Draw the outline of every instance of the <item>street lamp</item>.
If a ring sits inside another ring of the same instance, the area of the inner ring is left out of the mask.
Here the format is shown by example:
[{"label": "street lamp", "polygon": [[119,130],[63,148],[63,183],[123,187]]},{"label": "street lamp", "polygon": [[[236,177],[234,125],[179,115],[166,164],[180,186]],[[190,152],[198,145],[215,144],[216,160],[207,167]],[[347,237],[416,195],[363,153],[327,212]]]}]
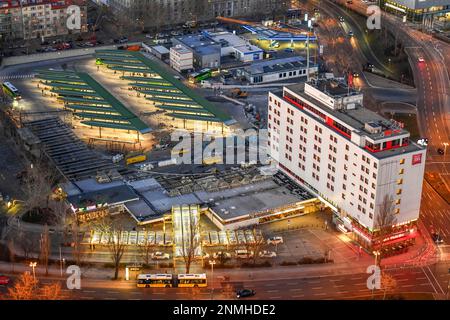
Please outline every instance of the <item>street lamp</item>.
[{"label": "street lamp", "polygon": [[29,266],[32,268],[34,280],[36,281],[35,269],[37,265],[37,262],[30,262]]},{"label": "street lamp", "polygon": [[213,300],[214,284],[214,266],[216,263],[216,261],[214,260],[210,260],[209,263],[211,266],[211,300]]},{"label": "street lamp", "polygon": [[445,142],[443,143],[444,147],[444,157],[446,155],[446,151],[447,147],[449,144],[448,142]]}]

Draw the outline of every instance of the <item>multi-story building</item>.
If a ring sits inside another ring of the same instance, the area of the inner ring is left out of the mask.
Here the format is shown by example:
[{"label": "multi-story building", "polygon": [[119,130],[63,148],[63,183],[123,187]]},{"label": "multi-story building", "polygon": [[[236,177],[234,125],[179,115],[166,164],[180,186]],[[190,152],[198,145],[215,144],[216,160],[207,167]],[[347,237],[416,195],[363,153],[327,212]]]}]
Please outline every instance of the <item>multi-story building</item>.
[{"label": "multi-story building", "polygon": [[[219,16],[231,17],[261,15],[271,15],[282,12],[286,12],[289,1],[277,0],[136,0],[132,1],[128,0],[109,0],[109,4],[113,12],[118,16],[126,17],[128,21],[137,21],[146,27],[158,27],[168,25],[182,24],[188,21],[194,21],[198,22],[212,20]],[[124,12],[128,13],[124,16]]]},{"label": "multi-story building", "polygon": [[[1,36],[4,40],[23,39],[29,39],[54,36],[62,35],[87,31],[87,8],[85,0],[0,0],[0,32]],[[71,5],[76,5],[80,7],[80,29],[69,29],[67,26],[67,21],[71,14],[67,9]]]},{"label": "multi-story building", "polygon": [[177,71],[180,72],[186,71],[193,70],[193,53],[185,47],[181,45],[177,45],[170,48],[170,66]]},{"label": "multi-story building", "polygon": [[[363,107],[363,94],[348,87],[343,83],[331,78],[331,80],[317,80],[283,88],[282,93],[269,93],[268,112],[269,148],[271,157],[281,170],[301,185],[305,186],[333,209],[335,222],[343,232],[348,232],[365,247],[374,249],[383,244],[398,242],[410,243],[415,236],[416,224],[419,214],[426,150],[411,141],[409,132],[404,129],[401,123],[386,119]],[[386,226],[380,222],[393,219],[391,233],[380,240],[380,225],[384,233]]]},{"label": "multi-story building", "polygon": [[412,21],[422,22],[431,28],[435,20],[448,23],[450,20],[450,2],[447,0],[382,0],[382,5],[386,11],[396,14],[404,16],[406,15]]}]

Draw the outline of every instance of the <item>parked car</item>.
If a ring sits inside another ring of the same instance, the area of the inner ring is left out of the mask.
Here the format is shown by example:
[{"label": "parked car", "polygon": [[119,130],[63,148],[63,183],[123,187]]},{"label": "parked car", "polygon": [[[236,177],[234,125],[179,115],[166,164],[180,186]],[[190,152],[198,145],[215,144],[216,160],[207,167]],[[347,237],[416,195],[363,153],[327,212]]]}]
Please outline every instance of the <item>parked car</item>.
[{"label": "parked car", "polygon": [[270,237],[267,241],[268,244],[274,244],[272,245],[278,244],[282,244],[283,242],[283,238],[280,236],[273,236],[275,237]]},{"label": "parked car", "polygon": [[221,251],[213,253],[212,257],[215,259],[217,259],[223,255],[225,257],[230,259],[232,257],[230,253],[226,252],[222,252]]},{"label": "parked car", "polygon": [[10,278],[8,276],[4,275],[1,275],[0,273],[0,285],[8,285],[10,281]]},{"label": "parked car", "polygon": [[276,252],[272,251],[264,250],[260,252],[259,255],[262,258],[273,258],[277,256]]},{"label": "parked car", "polygon": [[156,252],[152,254],[152,259],[155,260],[168,260],[170,257],[171,256],[167,253],[160,252]]},{"label": "parked car", "polygon": [[341,16],[340,15],[339,20],[340,22],[344,22],[345,21],[343,17]]},{"label": "parked car", "polygon": [[236,296],[238,299],[241,298],[249,297],[254,296],[256,292],[254,290],[248,289],[241,289],[236,292]]}]

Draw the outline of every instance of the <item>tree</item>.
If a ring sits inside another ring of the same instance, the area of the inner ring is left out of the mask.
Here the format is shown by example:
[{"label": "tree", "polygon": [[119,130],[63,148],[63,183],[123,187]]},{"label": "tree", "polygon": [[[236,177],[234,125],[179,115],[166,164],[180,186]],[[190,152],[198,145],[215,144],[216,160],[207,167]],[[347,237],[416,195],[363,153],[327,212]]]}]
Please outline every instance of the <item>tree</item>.
[{"label": "tree", "polygon": [[14,284],[14,286],[8,289],[8,298],[14,300],[58,300],[62,299],[61,292],[61,286],[59,282],[58,282],[40,287],[39,285],[39,281],[32,276],[29,272],[23,273]]},{"label": "tree", "polygon": [[72,240],[71,244],[72,254],[73,259],[76,265],[80,266],[84,257],[81,244],[82,238],[79,234],[79,227],[78,222],[74,220],[71,225],[71,230]]},{"label": "tree", "polygon": [[35,298],[36,292],[36,288],[39,282],[29,273],[23,273],[15,283],[13,287],[8,289],[8,292],[10,299],[17,300],[31,300]]},{"label": "tree", "polygon": [[47,224],[46,224],[43,231],[41,235],[40,243],[41,247],[40,256],[41,263],[45,266],[46,273],[46,277],[48,275],[48,271],[49,257],[51,253],[51,242],[49,234],[49,229]]},{"label": "tree", "polygon": [[16,233],[15,237],[16,239],[15,244],[22,250],[22,254],[25,259],[27,259],[31,258],[34,254],[34,253],[38,251],[38,242],[33,235],[22,230],[20,230]]},{"label": "tree", "polygon": [[383,301],[384,299],[385,301],[387,292],[391,292],[394,291],[397,286],[397,282],[394,277],[385,272],[382,272],[381,277],[381,288],[383,291]]},{"label": "tree", "polygon": [[189,212],[189,219],[187,227],[183,232],[182,247],[182,256],[184,261],[186,273],[189,273],[191,265],[194,260],[199,247],[200,247],[200,221],[198,217],[194,212]]},{"label": "tree", "polygon": [[141,257],[143,261],[147,266],[151,264],[152,259],[152,255],[155,251],[156,249],[154,245],[148,241],[148,238],[146,238],[145,243],[139,246],[138,248],[140,256]]},{"label": "tree", "polygon": [[252,241],[246,241],[246,248],[249,253],[251,252],[253,253],[252,260],[252,264],[256,264],[257,260],[259,257],[260,253],[264,246],[265,246],[266,242],[260,230],[256,228],[253,228],[252,232],[254,240]]},{"label": "tree", "polygon": [[384,197],[383,202],[381,203],[379,211],[375,218],[375,228],[377,236],[376,240],[379,244],[378,249],[380,253],[378,257],[378,262],[377,262],[380,267],[381,263],[382,255],[382,250],[384,246],[384,241],[386,236],[392,233],[393,227],[397,220],[395,216],[392,196],[386,194]]},{"label": "tree", "polygon": [[126,232],[122,221],[118,220],[114,220],[110,217],[104,217],[99,223],[99,229],[103,232],[109,234],[110,238],[107,246],[109,254],[114,266],[115,271],[113,279],[116,280],[118,279],[120,264],[127,247],[125,243],[121,240],[125,232]]}]

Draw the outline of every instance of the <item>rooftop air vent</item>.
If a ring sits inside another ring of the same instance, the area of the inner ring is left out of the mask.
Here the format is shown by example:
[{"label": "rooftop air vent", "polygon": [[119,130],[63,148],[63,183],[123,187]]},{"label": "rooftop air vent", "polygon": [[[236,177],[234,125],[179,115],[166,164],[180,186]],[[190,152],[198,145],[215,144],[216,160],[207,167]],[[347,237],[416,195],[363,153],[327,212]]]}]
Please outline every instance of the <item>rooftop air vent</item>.
[{"label": "rooftop air vent", "polygon": [[382,129],[381,125],[379,123],[373,122],[369,122],[365,123],[365,130],[370,133],[373,134],[380,133]]}]

